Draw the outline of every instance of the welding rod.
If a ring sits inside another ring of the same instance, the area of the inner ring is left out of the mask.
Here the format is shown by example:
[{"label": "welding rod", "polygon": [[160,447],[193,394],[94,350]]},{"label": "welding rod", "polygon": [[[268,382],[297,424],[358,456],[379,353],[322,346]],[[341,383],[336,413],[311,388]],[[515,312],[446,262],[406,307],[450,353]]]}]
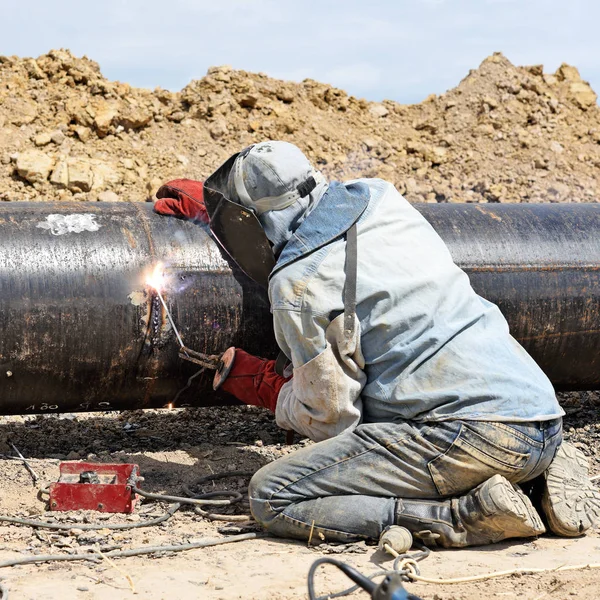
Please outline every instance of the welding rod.
[{"label": "welding rod", "polygon": [[158,288],[155,288],[157,294],[164,308],[167,315],[169,321],[174,331],[180,345],[183,351],[185,352],[185,346],[180,335],[169,310]]},{"label": "welding rod", "polygon": [[220,356],[208,355],[194,351],[186,347],[184,344],[170,312],[158,288],[154,288],[164,308],[170,323],[174,331],[180,346],[180,357],[209,369],[218,369],[220,364]]}]

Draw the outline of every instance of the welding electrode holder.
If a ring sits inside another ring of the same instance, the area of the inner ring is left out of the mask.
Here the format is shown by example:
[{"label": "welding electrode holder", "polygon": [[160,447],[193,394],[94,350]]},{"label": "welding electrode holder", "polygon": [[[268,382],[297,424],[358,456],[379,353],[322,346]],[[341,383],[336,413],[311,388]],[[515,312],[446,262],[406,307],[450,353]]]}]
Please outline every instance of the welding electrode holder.
[{"label": "welding electrode holder", "polygon": [[235,360],[235,347],[229,347],[223,354],[220,359],[219,364],[213,379],[213,390],[218,390],[231,371]]},{"label": "welding electrode holder", "polygon": [[231,347],[221,355],[209,355],[195,351],[185,346],[181,346],[178,356],[182,359],[212,370],[216,370],[213,382],[213,389],[217,391],[229,374],[233,365],[235,358],[235,347]]}]

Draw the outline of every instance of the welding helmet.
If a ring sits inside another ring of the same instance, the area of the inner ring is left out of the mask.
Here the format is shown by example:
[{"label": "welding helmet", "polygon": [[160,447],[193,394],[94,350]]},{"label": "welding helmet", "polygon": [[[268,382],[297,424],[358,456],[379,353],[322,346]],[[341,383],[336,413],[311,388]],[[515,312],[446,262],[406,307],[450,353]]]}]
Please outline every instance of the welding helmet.
[{"label": "welding helmet", "polygon": [[214,236],[227,253],[246,274],[258,283],[266,287],[270,273],[275,265],[275,258],[271,244],[260,220],[261,216],[270,211],[283,211],[309,195],[318,185],[326,182],[321,173],[315,170],[299,148],[292,144],[280,141],[270,141],[253,145],[232,156],[204,182],[204,200],[210,220],[210,227]]}]

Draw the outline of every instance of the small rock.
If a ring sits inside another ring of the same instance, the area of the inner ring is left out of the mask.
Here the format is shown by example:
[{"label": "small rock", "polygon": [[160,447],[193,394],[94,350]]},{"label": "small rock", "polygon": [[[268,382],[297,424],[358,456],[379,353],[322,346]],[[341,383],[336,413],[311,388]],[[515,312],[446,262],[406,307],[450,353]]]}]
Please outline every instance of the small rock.
[{"label": "small rock", "polygon": [[60,130],[53,132],[51,135],[51,141],[57,145],[60,145],[65,141],[66,137],[64,133]]},{"label": "small rock", "polygon": [[428,120],[420,120],[413,123],[413,128],[418,131],[426,131],[432,134],[435,134],[439,128],[435,124]]},{"label": "small rock", "polygon": [[550,201],[556,201],[563,200],[570,194],[571,190],[570,186],[563,183],[557,182],[547,189],[550,196]]},{"label": "small rock", "polygon": [[543,65],[539,64],[537,65],[533,65],[526,67],[529,72],[533,75],[540,77],[543,76]]},{"label": "small rock", "polygon": [[293,121],[289,119],[281,121],[281,127],[282,127],[285,133],[290,134],[294,133],[298,128],[296,123]]},{"label": "small rock", "polygon": [[19,175],[31,183],[40,183],[48,179],[54,163],[53,159],[41,152],[36,150],[31,150],[19,154],[16,163],[16,168]]},{"label": "small rock", "polygon": [[89,591],[89,588],[85,586],[79,586],[75,589],[78,591],[85,592]]},{"label": "small rock", "polygon": [[240,106],[247,108],[254,108],[259,100],[258,96],[254,94],[247,93],[242,96],[239,100]]},{"label": "small rock", "polygon": [[577,68],[573,66],[564,63],[556,70],[555,77],[560,81],[571,81],[576,82],[581,81],[581,77],[579,72]]},{"label": "small rock", "polygon": [[251,132],[255,132],[259,130],[261,126],[260,122],[256,120],[253,120],[248,123],[248,130]]},{"label": "small rock", "polygon": [[562,145],[558,142],[553,140],[550,144],[550,149],[554,152],[558,154],[562,153],[564,149]]},{"label": "small rock", "polygon": [[176,111],[167,116],[167,119],[174,122],[181,122],[185,117],[185,113],[182,111]]},{"label": "small rock", "polygon": [[226,121],[223,119],[217,119],[212,125],[209,129],[209,133],[213,139],[218,139],[222,137],[227,134],[228,130]]},{"label": "small rock", "polygon": [[9,117],[9,122],[18,127],[32,123],[37,118],[38,112],[38,104],[15,94],[14,97],[9,97],[5,99],[2,105],[3,110]]},{"label": "small rock", "polygon": [[129,108],[121,113],[118,120],[120,126],[127,130],[133,129],[134,130],[142,128],[149,124],[153,117],[152,113],[143,107],[137,106],[130,106]]},{"label": "small rock", "polygon": [[581,81],[570,83],[569,92],[573,102],[583,110],[586,110],[590,107],[596,104],[597,96],[588,83]]},{"label": "small rock", "polygon": [[104,103],[97,107],[94,119],[94,125],[101,136],[105,136],[110,130],[113,120],[117,117],[118,113],[115,107]]},{"label": "small rock", "polygon": [[34,140],[35,145],[39,147],[44,146],[48,144],[52,141],[51,135],[47,133],[42,133],[38,135],[37,135]]},{"label": "small rock", "polygon": [[369,106],[369,111],[374,117],[381,118],[386,116],[389,114],[389,110],[381,103],[374,103]]},{"label": "small rock", "polygon": [[119,197],[115,192],[108,190],[102,192],[98,194],[98,201],[103,202],[117,202],[119,201]]},{"label": "small rock", "polygon": [[284,88],[285,89],[281,89],[276,92],[276,97],[281,101],[287,103],[292,103],[294,100],[294,95],[292,91]]},{"label": "small rock", "polygon": [[66,160],[62,159],[57,163],[50,177],[50,182],[54,185],[61,188],[67,188],[69,180],[68,177],[68,166]]},{"label": "small rock", "polygon": [[90,130],[86,127],[82,126],[76,126],[75,128],[74,126],[74,131],[77,136],[81,141],[85,143],[89,140],[91,134]]},{"label": "small rock", "polygon": [[497,100],[492,97],[488,96],[487,96],[482,99],[482,102],[486,105],[491,109],[495,109],[499,106]]},{"label": "small rock", "polygon": [[68,160],[68,188],[73,192],[87,192],[91,190],[93,183],[93,174],[89,162],[81,159],[72,158]]},{"label": "small rock", "polygon": [[31,58],[24,61],[24,65],[29,76],[34,79],[40,79],[44,78],[44,74],[37,63],[35,59]]},{"label": "small rock", "polygon": [[370,151],[374,149],[378,146],[378,142],[376,139],[372,138],[366,138],[362,140],[362,142],[368,151]]},{"label": "small rock", "polygon": [[149,195],[153,196],[163,184],[163,180],[157,177],[154,177],[146,182],[146,189]]}]

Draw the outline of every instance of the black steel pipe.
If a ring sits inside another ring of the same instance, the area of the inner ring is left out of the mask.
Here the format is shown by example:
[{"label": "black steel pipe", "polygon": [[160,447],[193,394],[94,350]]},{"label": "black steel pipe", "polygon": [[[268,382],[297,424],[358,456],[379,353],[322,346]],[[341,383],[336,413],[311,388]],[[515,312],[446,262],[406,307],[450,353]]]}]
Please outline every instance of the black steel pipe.
[{"label": "black steel pipe", "polygon": [[[225,404],[232,399],[210,392],[211,372],[193,379],[189,388],[178,395],[197,367],[178,358],[178,344],[161,305],[144,280],[158,261],[164,262],[166,277],[164,296],[187,346],[212,355],[234,344],[268,357],[276,353],[268,302],[264,291],[230,267],[204,226],[154,215],[149,204],[7,203],[0,205],[0,414],[167,407],[177,396],[176,406]],[[574,205],[446,205],[417,205],[446,242],[456,262],[468,272],[479,294],[498,304],[508,320],[513,333],[539,363],[559,389],[600,389],[600,204]]]}]

